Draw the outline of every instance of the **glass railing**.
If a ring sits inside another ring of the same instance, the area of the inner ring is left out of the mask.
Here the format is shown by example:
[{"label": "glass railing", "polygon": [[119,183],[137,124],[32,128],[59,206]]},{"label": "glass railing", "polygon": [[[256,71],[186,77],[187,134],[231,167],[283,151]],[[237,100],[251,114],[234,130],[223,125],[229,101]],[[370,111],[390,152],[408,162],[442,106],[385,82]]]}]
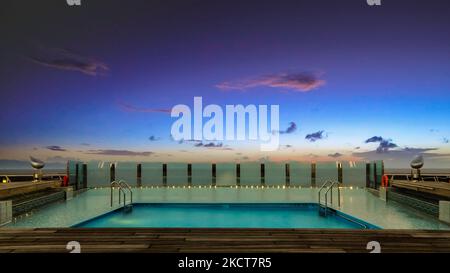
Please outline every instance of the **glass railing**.
[{"label": "glass railing", "polygon": [[[74,161],[68,161],[68,173],[72,185],[78,188],[84,187],[85,179],[88,187],[102,187],[109,186],[112,179],[119,180],[125,180],[131,186],[228,186],[285,186],[304,187],[319,186],[327,180],[342,181],[342,186],[366,187],[366,177],[369,183],[369,187],[378,187],[381,181],[383,169],[383,161],[370,162],[366,172],[366,162],[320,162],[316,163],[292,161],[288,162],[267,162],[263,164],[256,162],[234,163],[219,163],[215,164],[209,163],[165,163],[157,162],[153,163],[145,162],[116,162],[90,161],[86,163]],[[83,165],[86,165],[86,177],[83,172]]]}]

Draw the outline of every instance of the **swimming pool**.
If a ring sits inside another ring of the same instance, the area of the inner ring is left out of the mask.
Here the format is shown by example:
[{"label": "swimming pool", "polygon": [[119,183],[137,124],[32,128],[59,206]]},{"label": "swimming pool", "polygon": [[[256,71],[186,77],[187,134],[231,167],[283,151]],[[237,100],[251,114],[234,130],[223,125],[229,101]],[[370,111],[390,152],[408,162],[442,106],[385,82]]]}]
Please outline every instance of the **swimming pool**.
[{"label": "swimming pool", "polygon": [[[271,204],[277,203],[284,204],[317,203],[317,188],[311,188],[279,188],[252,189],[248,188],[161,188],[147,188],[133,188],[133,202],[138,203],[159,203],[163,204],[178,203],[204,203],[208,204],[221,203],[227,203],[240,204],[244,203]],[[450,230],[450,226],[426,214],[414,210],[393,201],[385,202],[362,188],[342,188],[341,193],[341,205],[339,211],[384,229],[421,229]],[[4,226],[8,228],[27,228],[70,227],[82,222],[107,213],[118,208],[116,204],[111,209],[110,202],[110,188],[91,189],[74,197],[70,200],[52,204],[40,208],[21,216],[15,217],[11,223]]]},{"label": "swimming pool", "polygon": [[101,228],[105,227],[122,228],[128,227],[177,228],[185,227],[194,228],[335,228],[358,229],[377,229],[377,227],[340,212],[332,210],[325,216],[319,216],[319,206],[313,203],[297,204],[193,204],[170,203],[166,204],[156,203],[134,204],[131,210],[120,208],[76,225],[73,227]]}]

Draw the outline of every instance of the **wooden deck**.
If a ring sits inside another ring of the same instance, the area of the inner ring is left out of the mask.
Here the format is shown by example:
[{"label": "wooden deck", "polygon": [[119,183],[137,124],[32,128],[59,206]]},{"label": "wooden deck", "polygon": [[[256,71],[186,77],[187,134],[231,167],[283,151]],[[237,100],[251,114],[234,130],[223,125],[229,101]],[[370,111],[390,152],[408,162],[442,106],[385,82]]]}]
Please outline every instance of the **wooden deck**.
[{"label": "wooden deck", "polygon": [[402,188],[430,194],[443,197],[450,198],[450,183],[440,182],[415,182],[400,180],[395,180],[391,181],[391,187]]},{"label": "wooden deck", "polygon": [[61,182],[59,181],[49,181],[33,182],[29,181],[31,182],[21,182],[1,183],[0,186],[0,199],[4,199],[13,196],[21,194],[24,194],[41,190],[49,188],[58,187],[60,186]]},{"label": "wooden deck", "polygon": [[381,252],[450,252],[450,231],[396,230],[347,230],[325,229],[193,229],[179,228],[161,229],[155,228],[101,229],[48,228],[46,229],[0,229],[0,253],[11,252],[58,252],[67,253],[66,244],[70,241],[78,241],[81,245],[81,252],[85,253],[94,252],[169,252],[174,253],[215,252],[222,253],[265,252],[300,253],[317,252],[321,253],[326,252],[336,253],[349,252],[358,252],[367,253],[366,245],[370,241],[378,241],[381,245]]}]

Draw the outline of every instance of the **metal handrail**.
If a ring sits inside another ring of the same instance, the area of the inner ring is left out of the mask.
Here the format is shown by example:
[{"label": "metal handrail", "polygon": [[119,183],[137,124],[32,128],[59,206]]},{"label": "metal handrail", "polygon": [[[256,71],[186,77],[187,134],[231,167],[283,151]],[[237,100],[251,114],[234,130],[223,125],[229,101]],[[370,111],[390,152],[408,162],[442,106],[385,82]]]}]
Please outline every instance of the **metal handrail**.
[{"label": "metal handrail", "polygon": [[320,194],[323,189],[327,184],[331,182],[332,181],[328,180],[319,188],[318,195],[318,202],[320,206],[321,202],[321,196]]},{"label": "metal handrail", "polygon": [[121,193],[123,194],[124,202],[124,207],[125,205],[126,199],[126,195],[124,190],[123,189],[121,185],[118,181],[112,181],[110,184],[110,205],[112,208],[113,204],[113,189],[114,185],[117,185],[119,189],[119,205],[121,202]]},{"label": "metal handrail", "polygon": [[331,190],[331,206],[333,203],[333,190],[332,190],[335,184],[336,186],[337,184],[338,194],[338,207],[340,207],[340,191],[339,184],[341,184],[337,181],[334,181],[327,189],[327,191],[325,193],[325,201],[327,206],[327,200],[328,200],[327,196],[329,191]]},{"label": "metal handrail", "polygon": [[322,205],[321,200],[321,193],[324,188],[329,184],[331,184],[326,188],[325,195],[325,202],[324,206],[325,210],[325,215],[326,215],[328,208],[328,193],[331,189],[330,204],[333,205],[333,188],[336,184],[337,185],[338,195],[338,207],[340,207],[340,190],[339,185],[341,184],[337,181],[335,181],[327,180],[321,187],[318,192],[318,202],[320,207]]},{"label": "metal handrail", "polygon": [[130,202],[133,203],[133,193],[131,188],[128,183],[127,184],[124,180],[121,180],[117,183],[120,183],[118,184],[122,186],[123,184],[127,190],[128,189],[130,193]]}]

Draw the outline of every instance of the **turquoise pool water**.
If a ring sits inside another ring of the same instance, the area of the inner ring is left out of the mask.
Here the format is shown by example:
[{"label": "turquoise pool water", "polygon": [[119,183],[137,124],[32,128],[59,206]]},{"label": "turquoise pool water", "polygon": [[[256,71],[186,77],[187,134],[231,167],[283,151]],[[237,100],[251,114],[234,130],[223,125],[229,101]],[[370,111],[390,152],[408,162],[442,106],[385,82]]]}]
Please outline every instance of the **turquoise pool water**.
[{"label": "turquoise pool water", "polygon": [[131,210],[118,209],[87,221],[75,225],[75,227],[86,227],[93,228],[112,227],[116,228],[135,227],[169,227],[216,228],[339,228],[356,229],[377,228],[369,224],[341,213],[335,213],[331,212],[326,216],[320,216],[318,212],[318,204],[134,204]]}]

